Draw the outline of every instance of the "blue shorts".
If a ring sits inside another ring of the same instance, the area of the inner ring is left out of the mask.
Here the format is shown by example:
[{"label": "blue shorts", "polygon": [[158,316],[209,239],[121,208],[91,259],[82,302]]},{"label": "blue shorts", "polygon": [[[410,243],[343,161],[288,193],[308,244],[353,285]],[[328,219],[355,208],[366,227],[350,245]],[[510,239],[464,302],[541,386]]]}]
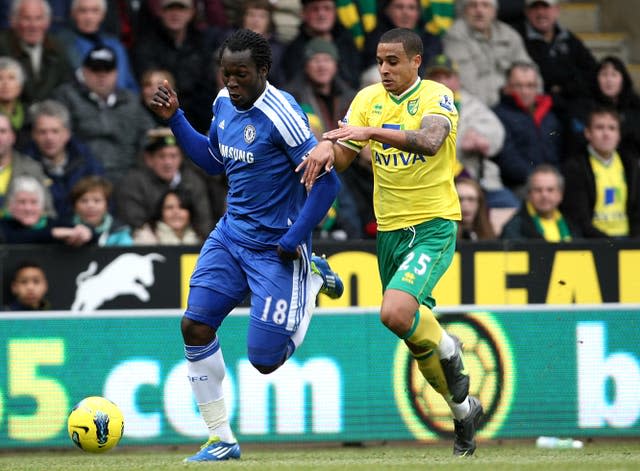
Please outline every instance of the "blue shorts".
[{"label": "blue shorts", "polygon": [[[201,287],[213,291],[212,295],[206,299],[206,305],[192,306],[191,300],[185,313],[186,317],[211,326],[217,329],[229,312],[251,294],[250,329],[284,334],[288,337],[296,331],[301,319],[308,308],[309,296],[314,295],[309,292],[310,268],[310,256],[308,245],[304,245],[301,256],[297,261],[285,262],[279,258],[275,249],[263,250],[252,249],[233,243],[222,231],[215,229],[204,243],[190,281],[190,287]],[[225,296],[215,296],[218,292]]]}]

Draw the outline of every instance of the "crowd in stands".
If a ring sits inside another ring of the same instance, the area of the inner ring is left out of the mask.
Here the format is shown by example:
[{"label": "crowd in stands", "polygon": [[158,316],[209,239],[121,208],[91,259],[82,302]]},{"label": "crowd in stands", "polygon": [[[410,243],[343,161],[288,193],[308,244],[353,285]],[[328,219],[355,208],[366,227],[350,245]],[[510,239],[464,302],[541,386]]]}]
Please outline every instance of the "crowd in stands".
[{"label": "crowd in stands", "polygon": [[[124,246],[158,244],[200,244],[225,211],[225,178],[206,175],[183,154],[166,124],[151,111],[149,103],[157,86],[166,80],[177,90],[184,113],[199,131],[207,133],[211,117],[211,105],[222,84],[217,62],[220,45],[233,28],[246,27],[267,36],[273,52],[269,81],[294,96],[307,115],[312,131],[319,137],[343,118],[357,90],[377,81],[376,45],[381,34],[392,27],[408,27],[422,35],[424,50],[421,77],[446,84],[453,92],[459,113],[457,186],[462,208],[460,239],[475,240],[538,238],[556,242],[582,238],[624,238],[640,236],[640,102],[625,63],[613,55],[597,61],[580,39],[558,23],[558,0],[382,0],[14,0],[0,5],[0,243],[48,242],[71,245]],[[317,229],[316,237],[338,240],[376,237],[370,152],[365,148],[351,167],[340,175],[343,184],[333,207]],[[37,265],[24,268],[37,274]]]}]

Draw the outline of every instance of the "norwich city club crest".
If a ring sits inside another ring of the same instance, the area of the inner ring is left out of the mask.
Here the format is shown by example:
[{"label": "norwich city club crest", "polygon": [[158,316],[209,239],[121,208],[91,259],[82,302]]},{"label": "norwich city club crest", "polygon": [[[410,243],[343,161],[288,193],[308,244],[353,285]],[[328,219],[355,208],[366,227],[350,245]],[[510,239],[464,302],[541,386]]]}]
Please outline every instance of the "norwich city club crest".
[{"label": "norwich city club crest", "polygon": [[407,110],[409,114],[413,116],[417,113],[419,100],[418,98],[408,101],[407,106]]}]

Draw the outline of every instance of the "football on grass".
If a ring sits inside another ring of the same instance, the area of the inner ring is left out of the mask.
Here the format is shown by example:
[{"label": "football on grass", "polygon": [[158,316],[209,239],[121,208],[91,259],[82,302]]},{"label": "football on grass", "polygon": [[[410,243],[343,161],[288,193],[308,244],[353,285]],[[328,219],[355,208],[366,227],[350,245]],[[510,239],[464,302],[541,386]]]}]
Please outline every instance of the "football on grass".
[{"label": "football on grass", "polygon": [[84,451],[94,453],[103,453],[115,447],[122,437],[124,429],[124,420],[122,412],[116,404],[106,398],[97,396],[91,396],[80,401],[71,411],[68,418],[68,433],[74,444]]}]

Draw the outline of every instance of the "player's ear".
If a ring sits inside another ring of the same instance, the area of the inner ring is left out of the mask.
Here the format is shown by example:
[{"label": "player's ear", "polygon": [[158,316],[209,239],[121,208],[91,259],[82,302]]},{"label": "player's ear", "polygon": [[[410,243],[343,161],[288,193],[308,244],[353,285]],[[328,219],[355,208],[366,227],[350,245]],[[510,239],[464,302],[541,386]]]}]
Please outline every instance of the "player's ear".
[{"label": "player's ear", "polygon": [[422,62],[422,55],[420,54],[416,54],[413,58],[412,60],[416,69],[420,69],[419,68]]}]

